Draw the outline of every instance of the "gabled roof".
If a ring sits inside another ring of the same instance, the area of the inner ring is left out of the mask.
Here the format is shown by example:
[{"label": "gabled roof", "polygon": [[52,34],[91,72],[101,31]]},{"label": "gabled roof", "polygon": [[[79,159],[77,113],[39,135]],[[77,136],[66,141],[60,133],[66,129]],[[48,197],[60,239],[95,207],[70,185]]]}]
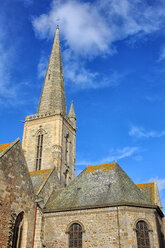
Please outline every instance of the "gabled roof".
[{"label": "gabled roof", "polygon": [[[27,165],[22,148],[21,143],[19,138],[17,138],[14,142],[1,145],[0,146],[0,168],[3,172],[5,176],[5,180],[7,181],[8,179],[8,183],[12,185],[10,194],[13,190],[20,192],[20,188],[19,185],[21,185],[21,191],[28,195],[29,199],[30,197],[33,202],[34,198],[34,192],[32,182],[29,173]],[[12,202],[15,198],[13,196]]]},{"label": "gabled roof", "polygon": [[155,197],[154,186],[154,182],[150,182],[152,183],[148,183],[136,184],[137,186],[143,193],[151,204],[154,204],[155,202]]},{"label": "gabled roof", "polygon": [[156,181],[152,182],[145,183],[139,184],[137,184],[137,187],[140,188],[140,189],[151,204],[153,204],[157,205],[161,208],[162,208],[160,199],[159,192],[158,188],[157,183]]},{"label": "gabled roof", "polygon": [[12,143],[13,142],[10,143],[0,144],[0,154],[6,150]]},{"label": "gabled roof", "polygon": [[110,164],[105,164],[87,167],[70,185],[57,195],[54,191],[46,205],[46,210],[56,210],[58,211],[63,210],[80,209],[86,207],[96,207],[100,206],[109,205],[109,206],[121,203],[138,204],[142,204],[144,205],[149,204],[151,205],[150,201],[148,201],[141,191],[121,168],[117,163],[108,163]]},{"label": "gabled roof", "polygon": [[37,194],[40,189],[47,179],[52,171],[52,169],[48,169],[44,170],[41,170],[35,171],[28,173],[30,174],[34,189],[34,192]]}]

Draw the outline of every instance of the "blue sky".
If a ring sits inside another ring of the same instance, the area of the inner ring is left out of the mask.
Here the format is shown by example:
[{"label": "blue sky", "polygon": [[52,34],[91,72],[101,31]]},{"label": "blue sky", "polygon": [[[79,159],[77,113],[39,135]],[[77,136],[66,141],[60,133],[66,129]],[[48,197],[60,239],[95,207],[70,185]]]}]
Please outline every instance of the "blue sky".
[{"label": "blue sky", "polygon": [[11,0],[0,0],[0,110],[1,129],[0,144],[13,141],[18,137],[22,138],[23,124],[18,120],[24,120],[26,115],[36,113],[42,86],[58,19],[60,19],[59,23],[65,86],[68,111],[73,98],[77,119],[77,140],[76,167],[78,173],[88,165],[110,162],[117,160],[120,165],[136,183],[142,183],[157,180],[159,186],[163,207],[165,204],[165,107],[165,2],[161,0],[156,1],[140,0],[117,0],[87,1],[65,0],[61,1],[49,0]]}]

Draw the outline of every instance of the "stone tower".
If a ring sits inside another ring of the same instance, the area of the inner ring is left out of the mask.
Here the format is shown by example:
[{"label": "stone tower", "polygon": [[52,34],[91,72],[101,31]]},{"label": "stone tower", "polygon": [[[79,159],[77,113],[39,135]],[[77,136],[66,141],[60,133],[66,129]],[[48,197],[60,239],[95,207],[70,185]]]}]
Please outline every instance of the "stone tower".
[{"label": "stone tower", "polygon": [[59,29],[57,25],[56,33],[50,57],[42,91],[39,103],[37,114],[31,115],[26,117],[24,125],[23,141],[22,144],[29,170],[30,171],[43,170],[56,167],[59,179],[63,185],[66,185],[75,178],[75,154],[76,132],[76,118],[72,101],[68,117],[67,117],[64,85],[62,63],[59,36]]}]

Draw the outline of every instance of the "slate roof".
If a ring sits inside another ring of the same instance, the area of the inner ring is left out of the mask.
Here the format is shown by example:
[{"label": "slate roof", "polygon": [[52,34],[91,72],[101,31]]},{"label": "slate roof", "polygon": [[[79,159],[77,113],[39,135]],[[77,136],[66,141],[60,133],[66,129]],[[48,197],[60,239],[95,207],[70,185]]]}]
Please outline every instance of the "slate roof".
[{"label": "slate roof", "polygon": [[40,188],[49,176],[52,171],[52,169],[45,169],[47,170],[42,170],[34,171],[29,173],[31,177],[32,182],[34,189],[34,191],[37,195],[37,191],[38,192]]},{"label": "slate roof", "polygon": [[154,204],[155,202],[155,195],[154,186],[154,182],[149,182],[151,183],[136,184],[139,189],[140,187],[140,189],[143,193],[147,199],[150,204]]},{"label": "slate roof", "polygon": [[11,143],[1,144],[0,145],[0,154],[8,148],[12,143],[11,141]]},{"label": "slate roof", "polygon": [[62,191],[57,194],[57,190],[53,192],[45,207],[48,211],[54,210],[55,211],[65,210],[78,209],[89,207],[109,206],[121,203],[138,204],[148,205],[151,204],[142,192],[121,168],[117,163],[108,163],[110,164],[105,164],[93,166],[89,166],[67,187]]}]

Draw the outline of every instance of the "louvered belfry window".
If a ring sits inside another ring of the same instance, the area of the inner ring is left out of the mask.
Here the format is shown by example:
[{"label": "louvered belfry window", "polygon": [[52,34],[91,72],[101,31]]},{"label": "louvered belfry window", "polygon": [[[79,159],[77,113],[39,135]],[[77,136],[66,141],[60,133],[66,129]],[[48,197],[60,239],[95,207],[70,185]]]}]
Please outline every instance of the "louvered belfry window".
[{"label": "louvered belfry window", "polygon": [[137,242],[137,244],[138,248],[150,248],[149,232],[147,225],[145,221],[139,221],[136,225]]},{"label": "louvered belfry window", "polygon": [[82,228],[80,224],[76,223],[75,223],[71,225],[69,229],[69,248],[82,248]]},{"label": "louvered belfry window", "polygon": [[36,170],[41,170],[41,166],[42,156],[43,140],[43,134],[39,135],[38,134],[37,149],[36,164]]}]

